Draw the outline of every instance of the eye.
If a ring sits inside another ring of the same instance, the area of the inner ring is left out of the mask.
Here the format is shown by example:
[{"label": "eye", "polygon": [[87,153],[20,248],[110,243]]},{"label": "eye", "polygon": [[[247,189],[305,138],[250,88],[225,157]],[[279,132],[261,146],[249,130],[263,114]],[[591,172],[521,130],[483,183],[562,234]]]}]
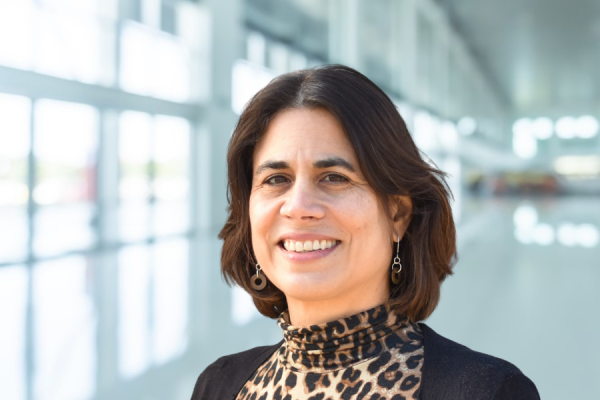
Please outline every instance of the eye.
[{"label": "eye", "polygon": [[328,174],[324,179],[325,181],[333,183],[343,183],[348,181],[349,180],[345,177],[341,175],[337,174]]},{"label": "eye", "polygon": [[277,175],[276,176],[272,176],[268,178],[267,179],[265,182],[266,184],[271,185],[279,185],[284,184],[288,182],[288,180],[285,176]]}]

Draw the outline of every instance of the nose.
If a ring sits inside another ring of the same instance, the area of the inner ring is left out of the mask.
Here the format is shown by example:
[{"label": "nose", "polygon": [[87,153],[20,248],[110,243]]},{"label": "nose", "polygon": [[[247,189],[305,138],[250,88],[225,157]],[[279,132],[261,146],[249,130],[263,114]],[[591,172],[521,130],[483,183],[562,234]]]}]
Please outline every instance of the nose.
[{"label": "nose", "polygon": [[325,208],[319,198],[317,189],[309,180],[297,179],[294,183],[293,187],[288,191],[285,201],[280,210],[281,215],[287,218],[294,219],[299,221],[316,220],[323,218],[325,215]]}]

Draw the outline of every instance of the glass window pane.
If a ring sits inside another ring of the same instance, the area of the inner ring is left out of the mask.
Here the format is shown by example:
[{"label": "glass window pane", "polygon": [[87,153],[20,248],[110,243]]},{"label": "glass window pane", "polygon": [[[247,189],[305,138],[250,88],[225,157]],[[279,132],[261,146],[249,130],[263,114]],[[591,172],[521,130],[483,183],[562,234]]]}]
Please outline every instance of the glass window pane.
[{"label": "glass window pane", "polygon": [[33,195],[36,202],[41,205],[34,217],[34,249],[37,254],[42,256],[59,254],[67,251],[87,248],[95,242],[95,233],[91,224],[95,214],[96,154],[98,123],[98,111],[93,107],[81,104],[62,102],[51,100],[40,100],[35,107],[35,134],[34,151],[36,158],[37,180]]},{"label": "glass window pane", "polygon": [[271,70],[273,70],[276,75],[284,74],[284,73],[288,72],[288,65],[289,53],[287,47],[283,45],[277,43],[273,43],[269,48],[269,65]]},{"label": "glass window pane", "polygon": [[0,321],[2,321],[2,329],[0,329],[0,377],[2,377],[2,397],[6,399],[13,399],[18,400],[26,398],[26,371],[25,356],[27,289],[27,269],[23,266],[12,266],[8,267],[0,267]]},{"label": "glass window pane", "polygon": [[37,264],[33,269],[34,343],[35,352],[34,397],[39,400],[54,399],[82,399],[89,398],[94,394],[96,370],[96,313],[94,307],[90,278],[92,274],[90,261],[82,257],[71,257]]},{"label": "glass window pane", "polygon": [[156,44],[155,56],[156,68],[154,78],[155,87],[154,94],[157,97],[182,102],[188,101],[190,97],[191,83],[190,55],[187,48],[179,42],[176,38],[166,34],[162,34],[159,38]]},{"label": "glass window pane", "polygon": [[120,74],[120,85],[124,90],[144,95],[151,95],[153,91],[152,55],[154,42],[155,38],[151,29],[130,21],[127,21],[123,26],[121,35]]},{"label": "glass window pane", "polygon": [[141,21],[146,25],[156,28],[160,28],[161,14],[162,9],[161,4],[161,0],[140,0],[141,11]]},{"label": "glass window pane", "polygon": [[32,63],[32,41],[34,8],[31,0],[13,0],[0,2],[0,65],[5,65],[16,68],[29,69]]},{"label": "glass window pane", "polygon": [[149,367],[150,359],[149,314],[149,306],[150,254],[147,246],[130,246],[122,248],[119,253],[118,286],[118,302],[119,306],[118,327],[118,336],[119,350],[118,361],[120,374],[125,378],[132,378],[142,373]]},{"label": "glass window pane", "polygon": [[238,286],[234,286],[231,291],[231,321],[238,326],[245,326],[253,320],[261,317],[261,316],[253,302],[252,297],[245,290]]},{"label": "glass window pane", "polygon": [[266,46],[266,41],[264,35],[258,32],[249,32],[246,39],[246,59],[251,62],[261,66],[265,66]]},{"label": "glass window pane", "polygon": [[0,263],[17,262],[24,261],[27,256],[27,246],[29,234],[28,231],[28,217],[26,207],[20,206],[5,206],[0,208],[0,244]]},{"label": "glass window pane", "polygon": [[154,249],[153,304],[153,335],[152,339],[153,359],[156,364],[162,364],[183,354],[187,346],[188,310],[188,240],[179,239],[157,243]]},{"label": "glass window pane", "polygon": [[138,23],[127,21],[122,28],[120,61],[120,82],[123,89],[131,92],[183,102],[189,100],[190,96],[191,81],[190,58],[189,50],[173,36],[157,31]]},{"label": "glass window pane", "polygon": [[29,99],[25,97],[5,94],[0,93],[0,244],[0,263],[23,261],[26,257],[28,234],[28,223],[26,209],[29,191],[27,186],[28,178],[28,159],[30,148],[30,113],[31,103]]},{"label": "glass window pane", "polygon": [[120,204],[118,210],[118,225],[119,237],[122,241],[129,242],[133,242],[147,239],[150,232],[150,206],[144,202],[131,201]]},{"label": "glass window pane", "polygon": [[414,131],[413,138],[417,147],[431,157],[433,153],[437,152],[439,143],[437,136],[439,125],[438,119],[427,112],[423,111],[420,111],[414,114]]},{"label": "glass window pane", "polygon": [[146,113],[130,111],[126,111],[120,114],[119,121],[119,160],[120,172],[119,197],[121,201],[140,200],[144,200],[148,199],[150,190],[148,176],[151,146],[152,122],[152,117]]},{"label": "glass window pane", "polygon": [[185,233],[189,228],[189,203],[186,201],[167,201],[155,203],[152,208],[153,213],[152,218],[152,231],[154,235],[169,235]]},{"label": "glass window pane", "polygon": [[302,53],[297,52],[293,52],[290,56],[290,71],[294,71],[303,69],[307,68],[308,64],[308,61],[305,55]]},{"label": "glass window pane", "polygon": [[459,157],[453,156],[448,156],[443,160],[441,169],[450,175],[446,179],[446,180],[455,200],[451,204],[454,220],[456,224],[460,223],[462,215],[462,166]]},{"label": "glass window pane", "polygon": [[182,118],[158,115],[155,119],[154,154],[155,178],[153,183],[154,197],[158,200],[177,200],[186,199],[188,194],[188,183],[189,169],[188,160],[190,133],[190,125],[188,121]]},{"label": "glass window pane", "polygon": [[36,37],[36,52],[35,69],[42,73],[53,75],[68,79],[74,79],[90,83],[96,83],[100,80],[102,63],[103,37],[100,22],[94,17],[62,11],[57,11],[50,9],[40,9],[37,15],[36,25],[38,33]]},{"label": "glass window pane", "polygon": [[37,0],[40,4],[46,8],[55,10],[56,9],[68,11],[75,12],[79,14],[93,14],[97,12],[99,7],[99,0]]},{"label": "glass window pane", "polygon": [[186,232],[189,226],[189,205],[188,201],[189,183],[189,154],[190,125],[188,121],[182,118],[159,115],[155,117],[155,132],[153,144],[154,171],[153,192],[156,202],[153,207],[153,234],[158,235],[168,235]]},{"label": "glass window pane", "polygon": [[255,94],[269,83],[275,76],[274,72],[266,68],[261,67],[255,64],[241,60],[237,60],[232,67],[232,92],[231,96],[232,100],[232,108],[235,113],[241,114],[246,104]]},{"label": "glass window pane", "polygon": [[30,149],[30,111],[31,103],[29,99],[25,97],[5,94],[0,93],[0,207],[7,205],[26,205],[28,200],[27,176],[28,168],[28,157]]},{"label": "glass window pane", "polygon": [[37,180],[33,195],[36,202],[45,205],[67,202],[84,201],[91,201],[95,199],[96,157],[97,134],[99,117],[96,109],[88,105],[50,100],[41,100],[36,103],[35,110],[35,137],[34,150],[37,162]]},{"label": "glass window pane", "polygon": [[148,204],[150,193],[149,166],[151,155],[151,139],[153,128],[153,119],[149,114],[140,112],[126,111],[119,115],[119,164],[120,170],[119,193],[120,203],[118,213],[119,238],[125,241],[134,241],[146,239],[150,232],[150,209]]},{"label": "glass window pane", "polygon": [[67,204],[39,207],[34,217],[34,240],[33,247],[37,256],[46,256],[59,255],[69,251],[86,249],[92,247],[95,243],[97,235],[92,224],[96,213],[96,206],[92,203],[72,203]]}]

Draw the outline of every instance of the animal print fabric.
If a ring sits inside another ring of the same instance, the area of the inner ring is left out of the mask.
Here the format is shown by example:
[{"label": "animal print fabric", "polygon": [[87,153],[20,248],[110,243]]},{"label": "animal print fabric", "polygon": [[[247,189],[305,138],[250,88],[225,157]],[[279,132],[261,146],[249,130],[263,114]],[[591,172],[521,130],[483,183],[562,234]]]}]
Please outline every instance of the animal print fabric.
[{"label": "animal print fabric", "polygon": [[387,400],[418,399],[424,358],[423,334],[419,326],[403,315],[396,313],[384,304],[352,316],[327,323],[305,327],[290,325],[287,311],[280,315],[278,322],[283,331],[285,341],[280,348],[256,370],[238,394],[236,400]]}]

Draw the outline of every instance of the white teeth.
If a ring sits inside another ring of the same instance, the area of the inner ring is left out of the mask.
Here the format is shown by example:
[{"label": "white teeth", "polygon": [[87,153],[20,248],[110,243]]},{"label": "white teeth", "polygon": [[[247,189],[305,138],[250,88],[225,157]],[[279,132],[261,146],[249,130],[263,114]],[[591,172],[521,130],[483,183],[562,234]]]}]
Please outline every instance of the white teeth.
[{"label": "white teeth", "polygon": [[283,244],[284,248],[288,251],[303,252],[326,249],[330,248],[336,245],[339,242],[335,240],[308,241],[304,242],[289,240],[285,240]]}]

